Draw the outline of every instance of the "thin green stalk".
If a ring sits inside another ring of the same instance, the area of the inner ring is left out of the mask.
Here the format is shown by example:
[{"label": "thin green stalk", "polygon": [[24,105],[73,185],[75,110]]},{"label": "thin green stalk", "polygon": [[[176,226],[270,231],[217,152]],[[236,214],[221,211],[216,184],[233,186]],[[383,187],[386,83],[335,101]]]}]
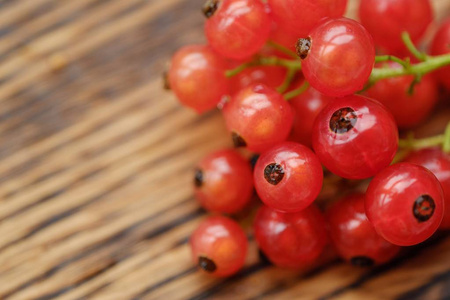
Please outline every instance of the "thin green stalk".
[{"label": "thin green stalk", "polygon": [[288,71],[285,78],[283,82],[277,89],[278,92],[282,94],[283,93],[287,91],[291,84],[297,71],[297,70],[292,69],[288,69]]},{"label": "thin green stalk", "polygon": [[304,92],[309,88],[309,84],[306,80],[300,87],[285,94],[284,95],[285,100],[289,101],[289,100],[298,96]]},{"label": "thin green stalk", "polygon": [[377,56],[375,57],[375,61],[376,63],[380,62],[391,61],[396,62],[403,66],[404,68],[408,68],[410,65],[410,63],[395,56],[391,55],[384,55],[382,56]]},{"label": "thin green stalk", "polygon": [[404,139],[399,140],[399,147],[411,150],[417,150],[425,148],[433,147],[442,145],[444,141],[444,135],[442,134],[443,135],[438,135],[421,139],[416,139],[412,138]]},{"label": "thin green stalk", "polygon": [[410,36],[408,32],[404,31],[406,32],[402,32],[401,37],[402,40],[410,52],[420,61],[426,61],[428,58],[428,56],[424,53],[418,50],[412,41]]},{"label": "thin green stalk", "polygon": [[272,41],[268,41],[267,44],[268,45],[273,48],[293,58],[294,59],[298,60],[298,58],[297,54],[293,51],[284,46]]},{"label": "thin green stalk", "polygon": [[444,139],[442,148],[445,153],[450,153],[450,122],[449,122],[446,127],[446,129],[444,135]]}]

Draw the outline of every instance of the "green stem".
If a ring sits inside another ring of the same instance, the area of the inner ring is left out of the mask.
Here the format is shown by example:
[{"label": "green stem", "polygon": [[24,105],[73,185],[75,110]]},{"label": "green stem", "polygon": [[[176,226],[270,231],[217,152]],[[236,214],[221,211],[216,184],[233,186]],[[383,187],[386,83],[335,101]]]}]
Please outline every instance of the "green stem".
[{"label": "green stem", "polygon": [[272,56],[270,57],[258,57],[254,60],[243,64],[231,70],[227,70],[225,73],[226,77],[230,78],[242,72],[247,68],[255,66],[282,66],[288,69],[297,71],[301,70],[301,60],[292,60],[279,58],[279,57]]},{"label": "green stem", "polygon": [[285,78],[283,82],[277,89],[277,91],[281,94],[287,91],[291,84],[297,71],[297,70],[292,69],[288,69],[288,71]]},{"label": "green stem", "polygon": [[408,75],[422,76],[430,72],[445,66],[450,65],[450,54],[446,54],[438,56],[428,57],[426,61],[406,67],[402,68],[374,68],[369,79],[369,85],[372,85],[378,81],[384,79],[394,77],[398,77]]},{"label": "green stem", "polygon": [[402,40],[410,52],[420,61],[425,61],[428,59],[427,55],[422,52],[419,51],[416,47],[412,41],[410,36],[409,33],[405,31],[406,32],[402,32],[401,37]]},{"label": "green stem", "polygon": [[401,148],[405,148],[411,150],[417,150],[425,148],[428,148],[436,146],[440,146],[443,144],[444,140],[444,135],[442,134],[443,135],[438,135],[426,138],[420,139],[415,139],[412,137],[407,139],[403,139],[399,140],[399,147]]},{"label": "green stem", "polygon": [[449,122],[446,127],[446,129],[444,133],[444,139],[442,148],[445,153],[450,153],[450,122]]},{"label": "green stem", "polygon": [[408,62],[397,57],[392,55],[385,55],[381,56],[377,56],[375,57],[375,61],[376,63],[380,62],[391,61],[396,62],[403,66],[405,68],[409,68],[410,65],[409,62]]},{"label": "green stem", "polygon": [[277,43],[272,41],[268,41],[267,44],[268,45],[273,48],[293,58],[297,60],[298,58],[297,54],[293,51]]},{"label": "green stem", "polygon": [[298,96],[304,92],[309,88],[309,84],[306,80],[300,87],[285,94],[284,95],[285,100],[289,101],[290,100]]}]

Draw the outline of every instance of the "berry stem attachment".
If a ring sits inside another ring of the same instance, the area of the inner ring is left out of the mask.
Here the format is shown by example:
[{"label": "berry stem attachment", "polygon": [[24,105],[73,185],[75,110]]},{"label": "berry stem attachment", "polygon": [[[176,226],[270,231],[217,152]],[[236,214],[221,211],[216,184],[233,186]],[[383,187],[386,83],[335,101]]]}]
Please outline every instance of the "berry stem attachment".
[{"label": "berry stem attachment", "polygon": [[289,101],[290,100],[298,96],[304,92],[308,89],[310,85],[309,84],[306,80],[300,87],[285,94],[284,95],[285,100]]},{"label": "berry stem attachment", "polygon": [[293,60],[278,58],[280,57],[271,56],[269,57],[257,57],[252,61],[242,64],[234,69],[225,72],[226,77],[230,78],[240,73],[246,69],[250,67],[257,66],[281,66],[287,68],[288,70],[299,71],[301,70],[301,60]]},{"label": "berry stem attachment", "polygon": [[401,35],[401,38],[405,45],[411,53],[412,54],[420,61],[426,61],[428,58],[428,56],[424,53],[418,50],[412,41],[410,36],[408,32],[404,31]]}]

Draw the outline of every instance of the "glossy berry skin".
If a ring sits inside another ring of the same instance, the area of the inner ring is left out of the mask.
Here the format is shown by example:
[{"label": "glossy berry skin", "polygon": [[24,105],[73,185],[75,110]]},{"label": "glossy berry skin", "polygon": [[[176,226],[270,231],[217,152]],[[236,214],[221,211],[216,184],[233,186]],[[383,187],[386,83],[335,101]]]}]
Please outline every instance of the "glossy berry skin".
[{"label": "glossy berry skin", "polygon": [[227,68],[227,62],[212,50],[209,46],[197,45],[182,47],[173,57],[168,75],[170,86],[181,103],[186,106],[191,107],[199,113],[204,112],[213,108],[221,101],[222,97],[228,95],[229,91],[228,81],[224,74]]},{"label": "glossy berry skin", "polygon": [[204,158],[198,165],[196,169],[194,183],[196,197],[204,208],[210,211],[224,213],[236,213],[245,207],[249,202],[253,193],[253,175],[251,167],[247,160],[234,150],[229,149],[214,152]]},{"label": "glossy berry skin", "polygon": [[329,97],[322,94],[310,86],[307,91],[289,101],[294,113],[294,122],[292,131],[290,136],[290,140],[297,142],[309,147],[312,147],[312,134],[314,122],[317,116],[324,107],[334,99],[334,98]]},{"label": "glossy berry skin", "polygon": [[256,164],[254,171],[254,179],[255,187],[260,198],[266,205],[276,210],[283,212],[297,212],[302,210],[309,206],[317,197],[322,187],[323,179],[323,173],[321,165],[318,158],[310,149],[303,145],[291,142],[285,142],[275,146],[262,154]]},{"label": "glossy berry skin", "polygon": [[364,194],[354,194],[341,199],[330,207],[326,213],[326,217],[331,240],[336,250],[342,258],[356,266],[369,266],[386,263],[396,256],[401,248],[388,242],[378,235],[372,225],[367,218],[365,211],[365,198]]},{"label": "glossy berry skin", "polygon": [[325,222],[321,213],[318,208],[313,205],[300,212],[292,213],[282,213],[274,210],[266,206],[262,206],[258,211],[254,221],[254,231],[257,244],[271,262],[280,267],[295,269],[303,267],[312,263],[319,257],[327,243],[327,236]]},{"label": "glossy berry skin", "polygon": [[412,163],[423,166],[432,172],[436,177],[439,181],[442,187],[444,195],[444,214],[443,219],[441,223],[440,228],[446,230],[450,229],[450,154],[444,152],[439,148],[430,148],[417,151],[410,154],[404,161],[407,162]]},{"label": "glossy berry skin", "polygon": [[[434,79],[430,76],[424,76],[419,83],[414,86],[413,95],[409,94],[408,90],[414,79],[413,75],[385,79],[379,81],[366,92],[368,96],[379,101],[386,106],[393,115],[399,128],[410,128],[419,124],[429,116],[438,100],[438,89]],[[389,68],[398,68],[402,66],[395,63],[390,63]]]},{"label": "glossy berry skin", "polygon": [[329,19],[321,23],[310,33],[311,43],[311,48],[305,59],[303,59],[303,73],[309,84],[323,94],[333,97],[340,97],[352,94],[357,91],[361,90],[371,74],[375,59],[375,51],[373,42],[370,35],[361,24],[353,20],[345,18]]},{"label": "glossy berry skin", "polygon": [[271,20],[262,1],[258,0],[219,0],[217,9],[207,20],[205,26],[205,31],[208,42],[213,47],[215,51],[228,58],[241,59],[248,57],[256,53],[266,42],[270,34]]},{"label": "glossy berry skin", "polygon": [[273,145],[286,140],[292,127],[293,119],[293,114],[289,104],[285,101],[281,95],[274,90],[262,84],[254,84],[240,91],[232,98],[230,102],[226,103],[223,109],[223,115],[228,129],[232,134],[233,139],[235,146],[247,146],[248,149],[259,153],[269,148]]},{"label": "glossy berry skin", "polygon": [[439,182],[433,174],[428,170],[420,166],[409,163],[398,163],[385,169],[375,176],[369,185],[366,194],[366,200],[365,205],[367,216],[379,235],[391,243],[401,246],[408,246],[417,244],[422,242],[429,238],[438,228],[441,222],[443,215],[443,192]]},{"label": "glossy berry skin", "polygon": [[296,35],[298,38],[307,36],[312,29],[324,18],[335,18],[340,17],[344,14],[348,0],[268,0],[269,5],[275,21],[282,30]]},{"label": "glossy berry skin", "polygon": [[[450,53],[450,17],[448,17],[443,23],[440,27],[433,40],[431,44],[430,53],[433,55],[441,55]],[[435,72],[436,76],[440,83],[444,85],[447,90],[450,90],[450,65],[439,69]]]},{"label": "glossy berry skin", "polygon": [[398,146],[398,130],[393,117],[382,104],[374,100],[362,96],[354,95],[330,102],[317,116],[313,129],[313,147],[322,164],[333,173],[339,176],[350,179],[364,179],[373,176],[391,163],[396,153]]},{"label": "glossy berry skin", "polygon": [[401,33],[406,30],[410,35],[413,42],[415,43],[419,42],[433,18],[432,8],[429,0],[361,0],[359,11],[360,20],[364,27],[371,33],[376,45],[381,47],[387,54],[402,56],[408,53],[406,48],[401,39]]},{"label": "glossy berry skin", "polygon": [[190,239],[190,243],[193,261],[204,271],[209,274],[218,277],[224,277],[232,275],[241,269],[244,264],[246,258],[248,246],[248,242],[245,234],[238,223],[228,218],[220,216],[214,216],[208,218],[202,222],[199,226],[193,233]]}]

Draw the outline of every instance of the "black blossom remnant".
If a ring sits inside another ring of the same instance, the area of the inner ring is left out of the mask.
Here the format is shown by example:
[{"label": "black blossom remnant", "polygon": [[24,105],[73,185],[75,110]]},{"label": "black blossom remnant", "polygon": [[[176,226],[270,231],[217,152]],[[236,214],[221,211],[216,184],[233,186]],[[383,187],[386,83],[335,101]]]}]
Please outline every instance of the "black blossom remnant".
[{"label": "black blossom remnant", "polygon": [[264,176],[267,182],[273,185],[276,185],[283,179],[284,175],[284,170],[281,165],[280,165],[276,163],[272,163],[272,164],[267,165],[264,170]]},{"label": "black blossom remnant", "polygon": [[346,133],[352,129],[356,124],[358,118],[355,112],[352,108],[346,107],[340,109],[333,113],[333,114],[330,120],[329,126],[331,130],[335,133],[342,134]]},{"label": "black blossom remnant", "polygon": [[296,52],[297,54],[302,60],[307,58],[308,55],[310,51],[312,45],[312,41],[310,37],[306,37],[308,38],[302,38],[297,41],[296,46]]},{"label": "black blossom remnant", "polygon": [[422,195],[416,199],[413,205],[413,213],[415,218],[420,222],[424,222],[428,220],[433,216],[435,208],[435,203],[432,197],[428,195]]},{"label": "black blossom remnant", "polygon": [[202,10],[202,11],[206,18],[208,18],[212,17],[217,10],[219,5],[220,0],[207,0],[204,4]]},{"label": "black blossom remnant", "polygon": [[231,134],[232,136],[232,140],[235,147],[245,147],[247,144],[243,138],[238,134],[236,132],[232,132]]},{"label": "black blossom remnant", "polygon": [[211,273],[215,271],[217,268],[217,267],[213,260],[210,259],[205,256],[199,256],[198,261],[198,266],[207,272]]},{"label": "black blossom remnant", "polygon": [[375,264],[374,260],[368,257],[364,256],[355,256],[350,259],[351,264],[355,266],[364,267],[370,267],[374,265]]},{"label": "black blossom remnant", "polygon": [[194,185],[197,187],[201,187],[203,184],[204,180],[203,171],[201,169],[197,169],[195,172],[194,179]]}]

